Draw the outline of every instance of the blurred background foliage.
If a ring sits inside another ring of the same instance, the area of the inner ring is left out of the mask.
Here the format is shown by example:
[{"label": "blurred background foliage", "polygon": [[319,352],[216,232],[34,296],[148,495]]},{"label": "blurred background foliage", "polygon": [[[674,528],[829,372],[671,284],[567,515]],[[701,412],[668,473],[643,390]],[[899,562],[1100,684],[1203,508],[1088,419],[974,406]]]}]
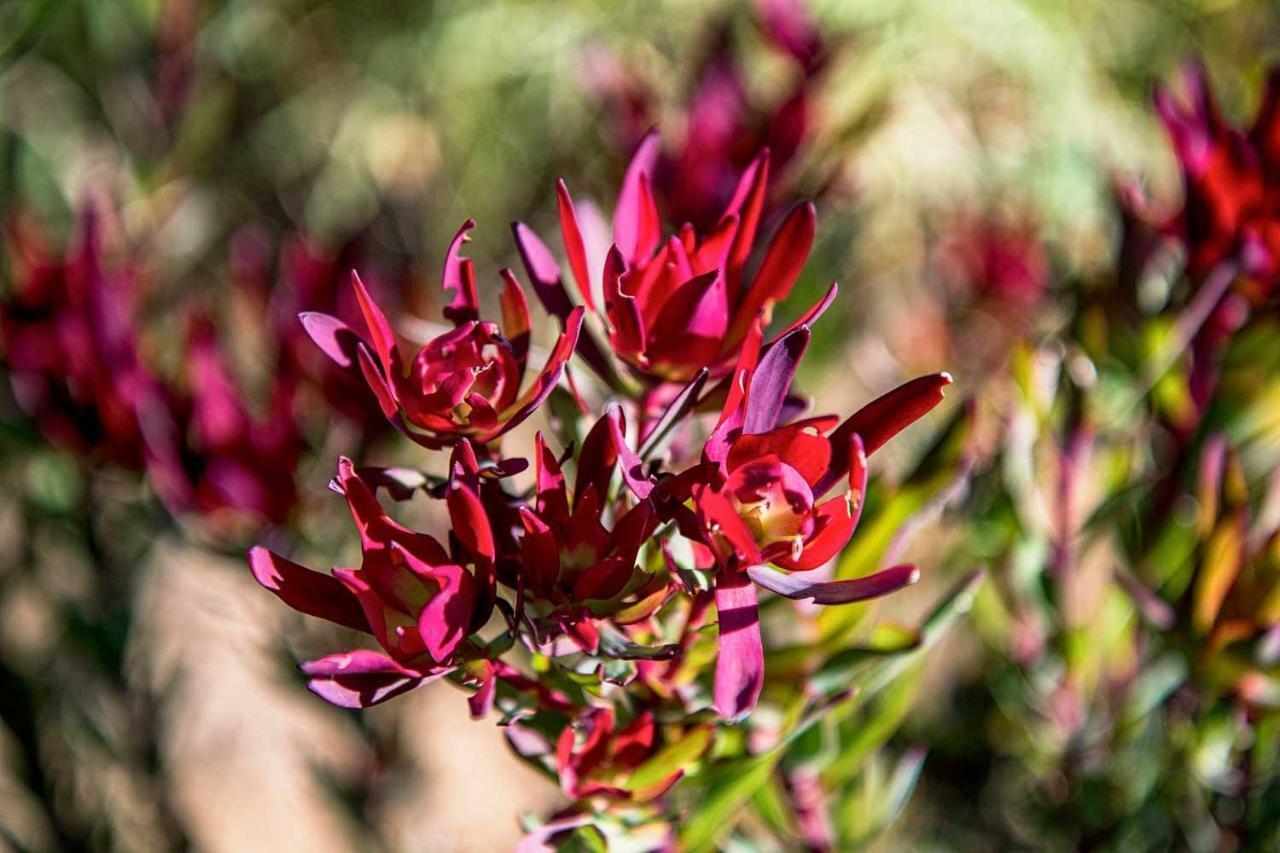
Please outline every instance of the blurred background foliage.
[{"label": "blurred background foliage", "polygon": [[[908,809],[884,845],[943,849],[1249,846],[1230,830],[1250,808],[1274,840],[1280,818],[1273,779],[1280,725],[1202,696],[1220,696],[1237,671],[1196,651],[1215,615],[1178,602],[1205,545],[1186,516],[1175,530],[1143,522],[1154,486],[1190,495],[1206,442],[1197,438],[1171,466],[1157,424],[1170,418],[1179,390],[1146,362],[1187,304],[1176,288],[1136,326],[1120,306],[1121,181],[1145,184],[1157,210],[1177,208],[1177,167],[1150,96],[1191,55],[1204,59],[1224,114],[1239,125],[1255,112],[1268,66],[1280,60],[1280,17],[1271,1],[1225,0],[813,0],[828,59],[810,84],[812,124],[787,173],[788,198],[819,197],[819,240],[792,303],[806,306],[834,279],[844,288],[817,336],[802,379],[821,409],[843,410],[918,372],[951,369],[974,412],[972,451],[984,460],[958,509],[908,551],[926,569],[924,589],[886,608],[911,625],[973,566],[988,566],[991,580],[946,642],[910,662],[917,676],[862,703],[823,738],[806,735],[785,761],[840,791],[841,839],[860,843]],[[35,222],[52,247],[71,245],[86,204],[101,211],[109,253],[141,265],[144,344],[171,366],[180,361],[171,319],[188,298],[211,303],[237,345],[230,356],[261,398],[270,372],[233,309],[233,246],[247,228],[275,247],[296,235],[335,257],[347,251],[405,281],[403,303],[425,310],[448,237],[466,217],[479,221],[472,253],[483,272],[516,265],[507,225],[517,218],[552,232],[555,179],[607,203],[630,154],[635,122],[659,124],[670,147],[680,146],[700,69],[727,44],[755,102],[776,103],[799,74],[766,45],[750,4],[699,0],[365,0],[0,0],[0,203],[7,221]],[[279,674],[324,638],[256,593],[239,562],[246,534],[167,515],[137,479],[48,445],[12,398],[3,399],[0,444],[0,693],[4,707],[0,827],[6,842],[29,849],[123,848],[492,849],[516,838],[514,814],[552,801],[498,746],[497,735],[416,694],[357,719],[319,706]],[[1232,499],[1260,513],[1256,538],[1267,542],[1277,453],[1275,315],[1259,317],[1233,344],[1209,423],[1235,447],[1244,485]],[[881,525],[866,523],[839,570],[853,575],[879,564],[899,522],[930,508],[961,465],[954,450],[917,465],[928,444],[955,436],[942,421],[885,451]],[[1063,581],[1047,495],[1060,486],[1059,455],[1089,425],[1086,518],[1103,530],[1078,558],[1106,569]],[[325,492],[333,448],[352,444],[314,425],[291,531],[316,555],[353,553]],[[1051,296],[1021,302],[984,289],[972,241],[989,232],[1027,244],[1021,260]],[[1137,628],[1143,602],[1111,579],[1114,565],[1173,601],[1168,647],[1156,646]],[[1238,750],[1258,769],[1261,801],[1240,794]],[[768,826],[770,789],[762,783],[751,806]],[[412,449],[382,442],[380,458],[412,461]]]}]

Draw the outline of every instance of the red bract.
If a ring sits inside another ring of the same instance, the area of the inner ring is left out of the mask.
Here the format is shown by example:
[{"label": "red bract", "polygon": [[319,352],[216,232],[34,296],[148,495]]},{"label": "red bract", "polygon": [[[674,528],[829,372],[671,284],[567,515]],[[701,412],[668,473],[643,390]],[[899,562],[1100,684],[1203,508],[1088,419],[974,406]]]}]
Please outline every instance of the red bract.
[{"label": "red bract", "polygon": [[1187,243],[1189,271],[1196,277],[1206,275],[1214,266],[1226,260],[1239,260],[1245,270],[1272,288],[1280,271],[1280,69],[1272,72],[1254,125],[1246,132],[1225,124],[1209,91],[1205,70],[1197,63],[1189,63],[1182,71],[1181,80],[1187,100],[1181,105],[1167,89],[1158,91],[1155,104],[1170,136],[1182,172],[1185,194],[1183,209],[1166,227]]},{"label": "red bract", "polygon": [[594,796],[612,797],[641,803],[650,801],[664,795],[683,775],[683,771],[678,769],[637,789],[628,784],[637,769],[657,751],[657,728],[652,712],[642,712],[624,727],[615,730],[614,711],[609,708],[590,708],[583,713],[575,724],[562,730],[556,745],[556,767],[562,789],[566,795],[576,800]]},{"label": "red bract", "polygon": [[442,448],[465,436],[481,445],[491,443],[531,415],[556,385],[575,347],[583,313],[580,308],[566,314],[565,328],[542,371],[522,394],[520,390],[525,371],[532,323],[522,288],[508,269],[501,272],[504,284],[501,301],[505,332],[492,322],[481,321],[472,261],[459,255],[473,222],[467,221],[455,236],[446,258],[442,283],[451,300],[442,313],[455,327],[425,344],[407,365],[401,355],[391,325],[354,272],[351,280],[369,337],[360,338],[341,320],[328,314],[305,313],[300,317],[315,343],[341,367],[361,372],[391,423],[425,447]]},{"label": "red bract", "polygon": [[[739,718],[754,708],[763,682],[763,651],[758,620],[756,583],[782,596],[835,605],[883,595],[916,580],[915,567],[899,566],[856,580],[823,581],[810,572],[832,559],[849,542],[862,508],[867,482],[866,456],[939,403],[951,378],[945,373],[915,379],[864,407],[837,427],[835,417],[816,417],[780,426],[779,419],[798,363],[810,340],[808,327],[793,330],[762,354],[760,325],[756,323],[743,347],[719,423],[705,445],[702,464],[687,474],[693,509],[676,508],[683,532],[704,542],[714,560],[716,602],[720,623],[720,652],[716,667],[715,706],[724,717]],[[842,493],[823,501],[828,491],[843,479],[848,484]]]},{"label": "red bract", "polygon": [[[687,223],[675,234],[664,237],[651,183],[659,151],[659,137],[651,133],[640,145],[628,169],[615,208],[610,236],[592,207],[575,205],[563,181],[557,186],[564,247],[581,302],[603,319],[611,349],[628,367],[651,383],[688,381],[706,367],[714,377],[726,374],[753,321],[787,296],[803,268],[814,239],[816,215],[811,203],[798,204],[782,221],[752,278],[746,275],[746,263],[755,248],[768,182],[770,155],[761,152],[740,176],[734,193],[714,228],[703,234]],[[517,222],[515,233],[527,268],[548,311],[563,317],[572,301],[567,295],[560,272],[548,249],[528,228]],[[834,295],[834,287],[797,322],[809,322],[823,310]],[[603,372],[592,347],[583,349],[584,356]]]},{"label": "red bract", "polygon": [[[620,414],[615,410],[599,420],[588,435],[578,458],[576,480],[571,491],[556,459],[539,434],[534,458],[536,499],[533,506],[518,509],[523,532],[517,556],[520,587],[533,614],[566,634],[585,651],[596,653],[600,643],[594,619],[610,617],[615,624],[626,625],[649,617],[667,600],[670,590],[662,576],[637,570],[637,553],[659,525],[652,503],[644,498],[629,508],[609,500],[610,479],[621,452],[628,457]],[[604,525],[612,517],[612,529]]]},{"label": "red bract", "polygon": [[326,700],[349,708],[380,703],[428,679],[439,678],[471,659],[463,641],[487,621],[494,603],[494,538],[479,497],[469,485],[456,479],[450,483],[445,497],[454,533],[447,548],[430,536],[409,530],[388,517],[377,502],[373,491],[355,471],[349,460],[340,459],[335,487],[344,494],[360,534],[363,564],[358,568],[335,568],[330,576],[312,571],[258,546],[249,553],[250,566],[257,581],[298,611],[372,634],[386,652],[360,651],[333,655],[303,665],[311,689]]}]

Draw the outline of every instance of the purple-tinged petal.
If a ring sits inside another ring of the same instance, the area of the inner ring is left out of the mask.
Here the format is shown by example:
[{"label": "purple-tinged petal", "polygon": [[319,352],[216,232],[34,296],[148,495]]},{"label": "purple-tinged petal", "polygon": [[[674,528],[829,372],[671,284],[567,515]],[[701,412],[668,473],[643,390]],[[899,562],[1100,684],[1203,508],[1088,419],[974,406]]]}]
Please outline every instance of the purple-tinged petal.
[{"label": "purple-tinged petal", "polygon": [[307,568],[286,559],[262,547],[254,547],[249,551],[248,561],[255,580],[295,610],[357,630],[372,634],[368,620],[358,600],[343,584],[333,577]]},{"label": "purple-tinged petal", "polygon": [[300,669],[308,678],[308,688],[314,693],[332,704],[347,708],[364,708],[379,704],[412,689],[421,683],[444,675],[448,670],[435,670],[425,673],[405,667],[380,653],[367,650],[356,650],[331,655],[301,664]]},{"label": "purple-tinged petal", "polygon": [[714,701],[715,709],[725,720],[738,721],[755,708],[763,685],[764,667],[763,645],[760,631],[757,594],[754,584],[745,572],[735,571],[717,573],[714,594],[719,623],[719,649],[715,668]]},{"label": "purple-tinged petal", "polygon": [[337,318],[320,312],[302,312],[298,316],[307,334],[317,347],[339,366],[346,369],[355,369],[356,365],[359,336],[343,322]]},{"label": "purple-tinged petal", "polygon": [[910,565],[900,565],[860,578],[831,581],[811,580],[804,577],[804,573],[788,573],[765,566],[752,566],[746,571],[751,580],[775,593],[791,599],[810,599],[819,604],[830,605],[850,603],[880,597],[914,583],[919,580],[919,569]]},{"label": "purple-tinged petal", "polygon": [[648,498],[653,489],[653,480],[644,474],[643,461],[631,448],[626,439],[624,418],[620,407],[614,404],[607,409],[605,417],[610,421],[609,425],[623,480],[634,494],[642,500]]},{"label": "purple-tinged petal", "polygon": [[801,327],[776,342],[761,358],[752,376],[741,431],[746,435],[765,433],[775,428],[800,360],[809,345],[811,334],[809,328]]},{"label": "purple-tinged petal", "polygon": [[564,322],[574,304],[564,286],[559,266],[547,246],[528,226],[521,222],[515,222],[512,226],[514,238],[524,266],[533,286],[535,292],[546,311]]}]

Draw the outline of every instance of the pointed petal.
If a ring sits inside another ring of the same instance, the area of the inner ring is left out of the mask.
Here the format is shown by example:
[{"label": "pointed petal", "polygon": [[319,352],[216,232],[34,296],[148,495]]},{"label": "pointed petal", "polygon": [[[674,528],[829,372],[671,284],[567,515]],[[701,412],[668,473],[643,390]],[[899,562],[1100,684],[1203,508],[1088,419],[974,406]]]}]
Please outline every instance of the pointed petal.
[{"label": "pointed petal", "polygon": [[[657,224],[658,216],[648,184],[648,179],[654,175],[660,150],[660,140],[656,131],[650,131],[640,143],[626,171],[616,204],[613,223],[613,241],[621,250],[628,260],[634,262],[640,258],[645,246],[659,230],[649,223]],[[646,257],[656,245],[656,241],[647,248]]]},{"label": "pointed petal", "polygon": [[565,183],[561,180],[557,182],[557,198],[562,237],[571,270],[578,288],[579,295],[585,305],[594,312],[596,309],[588,262],[587,251],[575,207]]},{"label": "pointed petal", "polygon": [[440,677],[444,672],[422,673],[402,666],[383,654],[367,650],[356,650],[331,655],[301,664],[300,669],[308,678],[308,689],[332,704],[347,708],[363,708],[373,706],[413,689],[425,680]]},{"label": "pointed petal", "polygon": [[368,292],[358,274],[352,270],[352,285],[359,307],[368,329],[373,350],[377,356],[388,381],[393,381],[396,374],[396,364],[397,360],[395,336],[387,319]]},{"label": "pointed petal", "polygon": [[827,473],[814,489],[815,496],[821,496],[846,474],[850,467],[849,439],[855,433],[861,437],[867,455],[871,454],[899,432],[930,411],[942,401],[946,389],[953,381],[949,373],[939,373],[914,379],[883,395],[857,411],[830,435],[833,453],[831,466]]},{"label": "pointed petal", "polygon": [[530,341],[531,329],[531,318],[528,303],[522,288],[511,270],[504,268],[499,272],[505,286],[499,298],[503,317],[503,335],[511,342],[513,355],[517,366],[516,382],[523,378]]},{"label": "pointed petal", "polygon": [[357,334],[338,318],[319,312],[303,312],[297,315],[306,333],[321,351],[342,368],[356,369],[357,347],[360,340]]},{"label": "pointed petal", "polygon": [[249,551],[248,562],[255,580],[295,610],[364,632],[372,633],[369,623],[359,602],[341,582],[329,575],[314,571],[286,559],[262,547],[254,547]]}]

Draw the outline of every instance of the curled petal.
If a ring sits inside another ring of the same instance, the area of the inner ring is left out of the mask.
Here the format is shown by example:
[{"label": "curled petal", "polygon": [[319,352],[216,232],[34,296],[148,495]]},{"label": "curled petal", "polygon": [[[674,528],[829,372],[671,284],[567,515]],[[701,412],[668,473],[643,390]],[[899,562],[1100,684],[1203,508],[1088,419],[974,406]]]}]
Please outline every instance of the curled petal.
[{"label": "curled petal", "polygon": [[476,290],[474,267],[470,259],[462,257],[461,253],[463,245],[470,240],[468,232],[476,226],[474,220],[468,219],[455,234],[447,252],[442,275],[442,287],[450,297],[449,303],[443,310],[444,315],[456,324],[479,319],[479,302]]}]

